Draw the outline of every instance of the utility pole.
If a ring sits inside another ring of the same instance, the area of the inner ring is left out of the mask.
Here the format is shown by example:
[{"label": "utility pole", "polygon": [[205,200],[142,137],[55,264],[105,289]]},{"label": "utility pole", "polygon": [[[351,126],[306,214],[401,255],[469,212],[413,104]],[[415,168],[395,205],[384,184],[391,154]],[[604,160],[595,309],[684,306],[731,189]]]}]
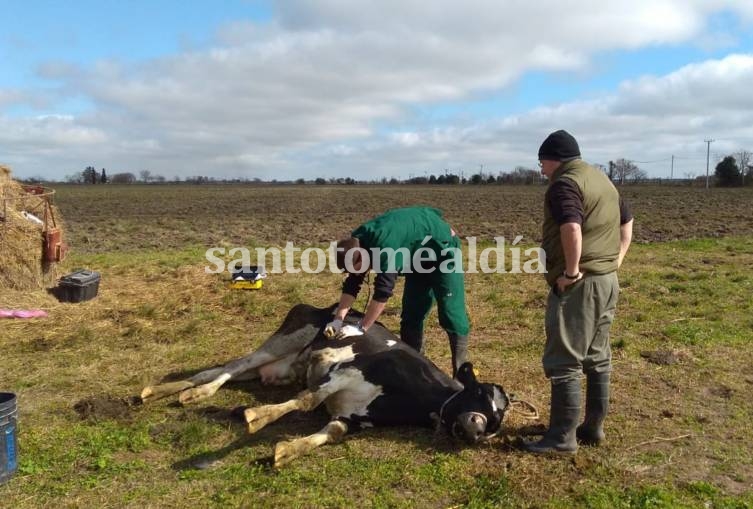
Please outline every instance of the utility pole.
[{"label": "utility pole", "polygon": [[716,140],[710,139],[707,140],[703,141],[707,143],[707,156],[706,177],[706,189],[709,189],[709,166],[710,148],[710,144]]},{"label": "utility pole", "polygon": [[670,181],[674,180],[673,179],[674,158],[676,156],[672,155],[671,158],[671,168]]}]

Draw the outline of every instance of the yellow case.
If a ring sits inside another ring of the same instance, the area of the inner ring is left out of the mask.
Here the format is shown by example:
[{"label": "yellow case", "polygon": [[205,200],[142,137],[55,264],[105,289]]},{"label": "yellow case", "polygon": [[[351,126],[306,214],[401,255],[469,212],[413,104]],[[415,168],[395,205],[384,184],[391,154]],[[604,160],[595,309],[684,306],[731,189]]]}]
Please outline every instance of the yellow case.
[{"label": "yellow case", "polygon": [[260,280],[252,281],[241,280],[235,281],[231,281],[230,286],[233,289],[258,289],[262,288],[263,284],[263,279],[258,279]]}]

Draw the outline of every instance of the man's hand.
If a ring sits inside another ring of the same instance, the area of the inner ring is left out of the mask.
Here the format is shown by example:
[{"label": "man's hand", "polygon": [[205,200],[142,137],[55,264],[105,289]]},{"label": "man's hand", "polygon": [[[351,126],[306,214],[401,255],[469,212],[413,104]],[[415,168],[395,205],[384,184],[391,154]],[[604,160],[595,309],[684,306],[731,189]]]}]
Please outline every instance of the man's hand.
[{"label": "man's hand", "polygon": [[339,332],[335,337],[337,339],[344,339],[349,337],[353,337],[363,335],[365,331],[363,329],[360,325],[346,325],[341,328]]},{"label": "man's hand", "polygon": [[558,294],[562,294],[566,288],[575,283],[583,278],[583,273],[579,272],[577,278],[567,278],[564,274],[558,277],[556,281],[557,291],[558,289]]},{"label": "man's hand", "polygon": [[339,319],[335,319],[328,323],[325,327],[324,331],[324,335],[328,338],[332,338],[339,334],[343,326],[343,321]]}]

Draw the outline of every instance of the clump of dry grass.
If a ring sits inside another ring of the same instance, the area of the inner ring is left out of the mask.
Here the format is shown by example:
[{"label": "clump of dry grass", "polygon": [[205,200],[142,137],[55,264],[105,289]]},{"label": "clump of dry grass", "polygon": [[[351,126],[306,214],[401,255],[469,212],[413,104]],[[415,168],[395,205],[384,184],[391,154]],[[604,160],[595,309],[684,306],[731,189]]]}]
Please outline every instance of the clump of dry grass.
[{"label": "clump of dry grass", "polygon": [[[43,226],[24,217],[23,213],[28,212],[36,216],[44,214],[44,199],[30,194],[17,182],[13,180],[10,168],[0,165],[0,288],[24,290],[41,288],[53,282],[55,277],[54,264],[45,263],[44,252]],[[54,215],[59,218],[59,212],[53,208]]]}]

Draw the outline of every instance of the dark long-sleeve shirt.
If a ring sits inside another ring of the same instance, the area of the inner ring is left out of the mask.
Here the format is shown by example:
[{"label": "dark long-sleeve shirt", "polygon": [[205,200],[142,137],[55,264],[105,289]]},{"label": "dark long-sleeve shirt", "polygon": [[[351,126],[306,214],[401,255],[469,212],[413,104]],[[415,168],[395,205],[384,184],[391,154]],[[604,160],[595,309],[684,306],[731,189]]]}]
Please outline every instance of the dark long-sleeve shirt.
[{"label": "dark long-sleeve shirt", "polygon": [[[392,295],[398,274],[393,272],[381,272],[376,274],[374,286],[374,292],[372,299],[379,302],[386,302]],[[349,274],[343,284],[342,292],[355,297],[357,296],[366,277],[366,273],[361,274]]]}]

